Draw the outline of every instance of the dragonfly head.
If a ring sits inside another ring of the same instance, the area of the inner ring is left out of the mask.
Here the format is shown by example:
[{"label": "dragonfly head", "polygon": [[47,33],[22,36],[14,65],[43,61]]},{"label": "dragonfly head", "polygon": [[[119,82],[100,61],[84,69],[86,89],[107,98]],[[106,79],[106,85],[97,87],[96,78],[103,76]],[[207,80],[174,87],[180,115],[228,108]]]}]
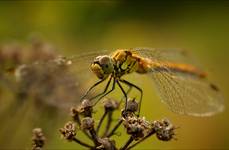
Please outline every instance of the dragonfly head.
[{"label": "dragonfly head", "polygon": [[96,76],[100,79],[104,79],[108,77],[114,70],[114,65],[112,64],[114,64],[112,59],[111,57],[107,55],[102,55],[104,56],[99,56],[95,58],[93,63],[91,65],[91,69]]}]

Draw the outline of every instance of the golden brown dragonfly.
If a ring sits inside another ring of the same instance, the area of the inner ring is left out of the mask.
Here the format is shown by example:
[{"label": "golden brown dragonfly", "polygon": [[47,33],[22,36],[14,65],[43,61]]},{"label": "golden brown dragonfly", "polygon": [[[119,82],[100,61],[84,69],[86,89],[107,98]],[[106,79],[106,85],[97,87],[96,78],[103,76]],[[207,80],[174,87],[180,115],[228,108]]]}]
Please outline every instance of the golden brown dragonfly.
[{"label": "golden brown dragonfly", "polygon": [[[125,80],[123,76],[135,73],[149,75],[154,81],[157,92],[160,96],[162,101],[167,105],[169,109],[176,113],[197,116],[209,116],[222,111],[224,108],[223,97],[218,87],[210,81],[209,81],[207,73],[203,71],[193,59],[189,57],[185,51],[177,49],[161,49],[139,48],[132,49],[119,49],[112,52],[110,51],[99,51],[87,53],[80,55],[73,56],[69,58],[64,58],[53,60],[47,63],[42,63],[44,67],[50,65],[46,65],[54,62],[62,66],[68,66],[63,68],[63,72],[68,71],[67,75],[75,76],[77,82],[72,82],[75,80],[70,80],[70,84],[76,89],[76,85],[81,82],[84,86],[89,82],[91,78],[95,77],[99,80],[88,89],[82,98],[89,97],[90,100],[96,99],[95,104],[101,99],[113,91],[118,86],[122,91],[126,101],[127,101],[128,93],[123,87],[123,85],[127,85],[129,89],[136,88],[140,93],[140,97],[139,101],[140,105],[143,96],[143,92],[141,88],[130,81]],[[60,76],[60,79],[55,79],[60,83],[57,91],[61,91],[61,84],[62,84],[65,90],[68,83],[65,84],[65,80],[69,82],[68,77],[59,70],[55,74],[55,70],[50,72],[56,77]],[[88,95],[103,82],[107,82],[103,91],[93,97]],[[53,67],[49,67],[51,71]],[[80,85],[78,89],[82,89]]]}]

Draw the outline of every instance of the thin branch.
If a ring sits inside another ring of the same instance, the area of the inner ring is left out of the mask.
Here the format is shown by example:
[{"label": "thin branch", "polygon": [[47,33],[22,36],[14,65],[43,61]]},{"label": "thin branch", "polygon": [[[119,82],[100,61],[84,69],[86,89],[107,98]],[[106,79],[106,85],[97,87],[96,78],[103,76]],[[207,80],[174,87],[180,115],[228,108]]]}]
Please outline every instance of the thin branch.
[{"label": "thin branch", "polygon": [[93,141],[93,139],[92,138],[86,130],[83,130],[83,132],[87,137]]},{"label": "thin branch", "polygon": [[137,142],[128,147],[126,150],[128,150],[134,147],[145,140],[149,137],[155,133],[155,130],[151,130],[151,132],[150,132],[143,138]]},{"label": "thin branch", "polygon": [[[77,123],[78,123],[79,126],[81,126],[81,123],[80,118],[78,112],[75,116],[75,114],[72,115],[74,116],[72,116],[74,121]],[[73,111],[73,110],[72,109],[72,111]]]},{"label": "thin branch", "polygon": [[85,143],[74,137],[72,140],[81,145],[85,147],[87,147],[91,149],[95,148],[94,147],[90,145],[89,145],[86,143]]},{"label": "thin branch", "polygon": [[121,118],[119,121],[114,127],[111,132],[107,134],[107,137],[112,137],[110,136],[114,135],[115,132],[122,123],[123,121]]},{"label": "thin branch", "polygon": [[131,143],[131,141],[132,143],[134,139],[133,136],[130,136],[130,137],[126,143],[122,148],[119,149],[122,150],[126,150],[127,148]]},{"label": "thin branch", "polygon": [[97,135],[102,124],[105,117],[108,113],[109,112],[105,111],[99,122],[99,123],[96,129],[96,130]]},{"label": "thin branch", "polygon": [[98,140],[98,137],[94,129],[95,128],[89,130],[89,131],[91,135],[93,141],[96,146],[99,146],[100,144]]},{"label": "thin branch", "polygon": [[104,133],[102,137],[104,137],[108,134],[112,121],[113,111],[109,111],[111,112],[108,112],[108,117],[106,127]]}]

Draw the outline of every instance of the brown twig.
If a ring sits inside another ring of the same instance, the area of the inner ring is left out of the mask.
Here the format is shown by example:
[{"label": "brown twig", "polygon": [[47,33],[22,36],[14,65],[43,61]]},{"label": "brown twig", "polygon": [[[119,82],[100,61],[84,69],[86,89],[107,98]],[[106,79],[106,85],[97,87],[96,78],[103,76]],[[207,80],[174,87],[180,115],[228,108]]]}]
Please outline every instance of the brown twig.
[{"label": "brown twig", "polygon": [[100,144],[98,140],[98,137],[94,129],[90,129],[89,131],[93,140],[94,144],[97,146],[101,145]]},{"label": "brown twig", "polygon": [[147,139],[148,138],[152,135],[155,134],[155,130],[150,130],[152,131],[148,133],[145,137],[141,139],[137,142],[128,147],[126,150],[128,150],[136,146],[140,143]]},{"label": "brown twig", "polygon": [[83,146],[88,148],[93,149],[93,146],[89,145],[90,144],[85,143],[74,137],[72,140],[73,141]]},{"label": "brown twig", "polygon": [[103,121],[108,113],[108,111],[105,111],[99,122],[99,123],[96,129],[96,133],[98,134],[100,128],[103,122]]},{"label": "brown twig", "polygon": [[83,132],[89,139],[93,141],[92,137],[90,135],[87,131],[83,130]]},{"label": "brown twig", "polygon": [[112,118],[113,112],[112,111],[108,113],[108,117],[106,127],[104,133],[102,137],[106,137],[108,133],[112,122]]},{"label": "brown twig", "polygon": [[118,122],[111,131],[111,132],[107,134],[107,137],[112,137],[110,136],[114,135],[115,132],[122,123],[123,121],[121,118]]},{"label": "brown twig", "polygon": [[135,137],[131,136],[130,137],[123,147],[119,149],[122,150],[126,150],[129,145],[133,142],[134,138]]}]

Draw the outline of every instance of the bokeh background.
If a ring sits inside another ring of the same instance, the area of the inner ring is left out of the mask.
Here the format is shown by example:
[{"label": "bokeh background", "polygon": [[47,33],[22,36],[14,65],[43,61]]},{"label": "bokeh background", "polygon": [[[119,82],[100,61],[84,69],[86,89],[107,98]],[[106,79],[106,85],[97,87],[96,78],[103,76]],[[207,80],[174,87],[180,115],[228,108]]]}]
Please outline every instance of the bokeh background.
[{"label": "bokeh background", "polygon": [[[69,56],[82,53],[88,51],[98,51],[104,49],[129,48],[140,47],[173,48],[183,48],[192,53],[209,72],[211,78],[220,88],[225,98],[225,103],[226,109],[223,113],[210,117],[202,118],[178,115],[171,112],[161,103],[148,79],[143,77],[133,83],[141,84],[145,93],[142,108],[142,114],[151,120],[160,119],[165,117],[170,119],[174,124],[180,127],[177,131],[177,141],[163,142],[159,141],[154,137],[139,145],[136,149],[229,149],[229,125],[228,121],[229,113],[228,109],[229,87],[229,44],[229,1],[210,1],[206,2],[190,1],[165,1],[145,2],[115,1],[99,1],[95,2],[91,1],[37,1],[0,1],[0,41],[1,45],[9,43],[27,45],[31,36],[35,35],[41,37],[44,41],[53,45],[58,53],[64,55]],[[45,108],[39,109],[40,104],[32,105],[30,101],[22,105],[15,104],[12,97],[10,90],[5,90],[2,84],[0,95],[1,112],[0,125],[0,149],[22,149],[31,147],[31,142],[32,128],[37,127],[42,127],[47,136],[46,149],[83,149],[78,145],[61,139],[57,129],[64,125],[65,121],[70,119],[68,112],[62,113],[58,110],[51,108]],[[121,145],[128,137],[124,134],[124,130],[120,128],[120,132],[123,132],[123,136],[118,137],[117,144]],[[7,103],[7,107],[3,105]]]}]

